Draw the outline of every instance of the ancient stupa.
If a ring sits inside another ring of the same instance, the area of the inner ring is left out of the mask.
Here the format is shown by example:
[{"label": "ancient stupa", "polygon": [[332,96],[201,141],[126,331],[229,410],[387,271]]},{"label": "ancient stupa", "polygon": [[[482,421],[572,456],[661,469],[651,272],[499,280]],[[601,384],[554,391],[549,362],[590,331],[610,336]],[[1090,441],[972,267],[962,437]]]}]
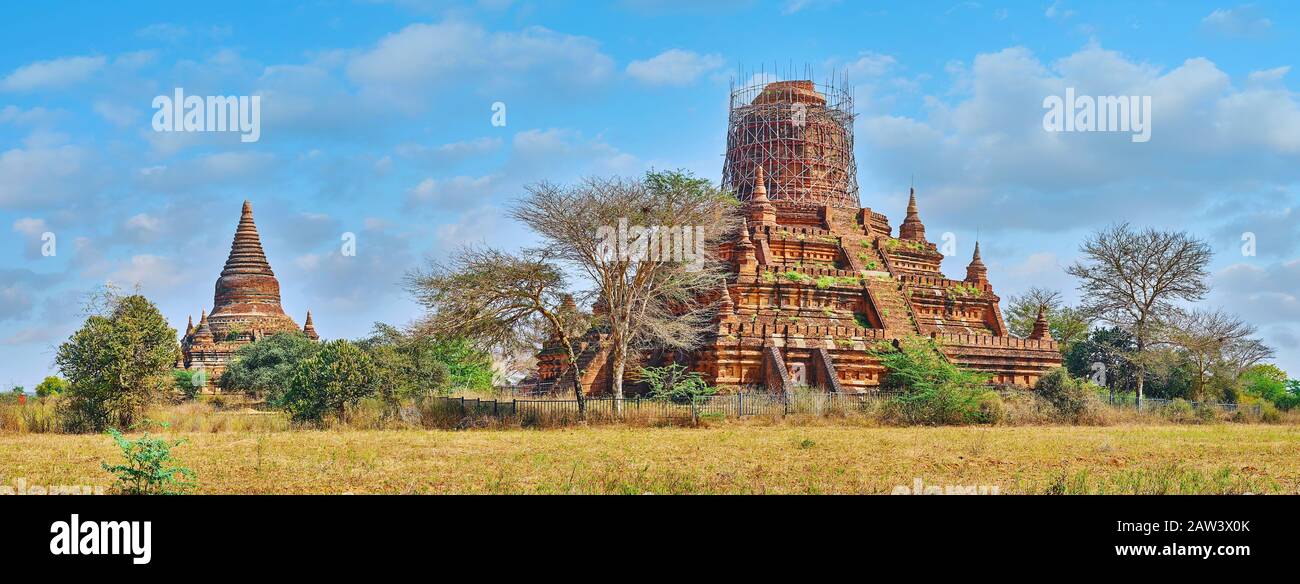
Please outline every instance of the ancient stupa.
[{"label": "ancient stupa", "polygon": [[314,340],[318,339],[309,310],[305,326],[301,329],[281,308],[280,287],[263,250],[250,202],[245,200],[228,258],[215,286],[214,302],[210,313],[203,309],[197,328],[190,324],[181,342],[183,358],[178,366],[190,370],[202,369],[209,381],[214,381],[224,370],[235,350],[268,335],[284,332],[303,332]]},{"label": "ancient stupa", "polygon": [[[1041,314],[1029,338],[1009,335],[977,243],[963,280],[950,279],[939,269],[944,256],[927,238],[914,188],[910,191],[904,219],[895,234],[886,215],[860,205],[853,158],[852,91],[805,81],[785,81],[747,86],[733,92],[723,183],[743,202],[746,224],[739,236],[716,251],[730,260],[734,276],[721,296],[713,338],[701,349],[684,355],[647,354],[647,365],[673,358],[704,374],[711,383],[726,387],[785,393],[800,385],[847,393],[867,393],[880,385],[884,370],[869,350],[880,343],[916,336],[933,338],[948,361],[990,374],[993,384],[1032,386],[1043,373],[1061,364],[1061,357]],[[594,395],[607,392],[609,383],[607,347],[601,330],[593,329],[583,340],[581,385]],[[548,345],[539,355],[538,373],[531,381],[538,391],[565,391],[573,381],[563,353]]]}]

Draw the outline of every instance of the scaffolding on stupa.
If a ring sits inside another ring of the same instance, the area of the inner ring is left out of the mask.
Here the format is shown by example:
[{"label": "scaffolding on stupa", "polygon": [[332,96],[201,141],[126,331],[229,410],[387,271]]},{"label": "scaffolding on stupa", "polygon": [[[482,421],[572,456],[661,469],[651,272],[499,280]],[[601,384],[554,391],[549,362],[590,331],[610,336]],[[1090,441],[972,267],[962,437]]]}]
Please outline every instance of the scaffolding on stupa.
[{"label": "scaffolding on stupa", "polygon": [[743,200],[751,199],[758,166],[763,166],[768,199],[856,208],[860,206],[854,154],[853,120],[855,115],[852,88],[841,78],[832,77],[824,82],[814,82],[811,70],[806,66],[797,80],[787,80],[793,75],[755,71],[747,75],[743,70],[739,78],[749,81],[731,84],[727,145],[722,184]]}]

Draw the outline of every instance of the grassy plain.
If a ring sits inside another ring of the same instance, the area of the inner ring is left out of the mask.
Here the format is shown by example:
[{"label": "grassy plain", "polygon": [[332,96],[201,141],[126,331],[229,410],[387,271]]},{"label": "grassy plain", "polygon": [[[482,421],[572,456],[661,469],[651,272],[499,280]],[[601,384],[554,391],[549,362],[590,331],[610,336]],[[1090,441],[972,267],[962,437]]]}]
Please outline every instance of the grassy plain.
[{"label": "grassy plain", "polygon": [[[728,422],[704,428],[600,426],[555,429],[427,430],[319,430],[174,432],[189,441],[174,451],[178,462],[197,471],[197,493],[891,493],[898,485],[994,485],[1002,493],[1300,493],[1300,426],[1256,424],[1065,426],[866,427],[833,422],[787,423]],[[0,434],[0,485],[11,485],[20,477],[29,485],[109,485],[100,461],[115,462],[120,455],[106,435]]]}]

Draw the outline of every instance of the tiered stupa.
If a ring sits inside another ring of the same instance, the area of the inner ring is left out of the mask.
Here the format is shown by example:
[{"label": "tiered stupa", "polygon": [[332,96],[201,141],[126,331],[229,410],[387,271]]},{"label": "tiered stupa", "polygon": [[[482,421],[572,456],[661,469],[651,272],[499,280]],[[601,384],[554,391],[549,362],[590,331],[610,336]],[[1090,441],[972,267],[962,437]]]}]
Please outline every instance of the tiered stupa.
[{"label": "tiered stupa", "polygon": [[[717,250],[721,257],[730,259],[734,276],[721,299],[715,334],[705,347],[686,355],[646,354],[645,363],[686,362],[718,386],[786,392],[799,385],[858,394],[879,387],[884,370],[869,351],[878,344],[912,336],[931,337],[949,361],[990,374],[994,384],[1032,386],[1042,374],[1062,362],[1043,315],[1029,339],[1009,335],[977,243],[964,280],[949,279],[940,269],[944,256],[926,237],[915,190],[910,191],[905,217],[895,236],[886,215],[860,206],[853,159],[851,92],[795,80],[745,88],[734,93],[723,184],[745,203],[745,225],[738,237]],[[607,354],[598,330],[583,341],[583,385],[593,395],[607,392]],[[549,345],[539,354],[538,391],[563,390],[556,382],[572,378],[562,352]]]},{"label": "tiered stupa", "polygon": [[301,332],[314,340],[318,339],[310,312],[302,329],[282,310],[279,284],[266,258],[254,220],[251,203],[245,200],[228,259],[216,283],[212,312],[203,310],[197,327],[189,326],[181,342],[183,358],[178,366],[190,370],[203,370],[209,381],[214,381],[222,372],[238,348],[272,334],[287,332]]}]

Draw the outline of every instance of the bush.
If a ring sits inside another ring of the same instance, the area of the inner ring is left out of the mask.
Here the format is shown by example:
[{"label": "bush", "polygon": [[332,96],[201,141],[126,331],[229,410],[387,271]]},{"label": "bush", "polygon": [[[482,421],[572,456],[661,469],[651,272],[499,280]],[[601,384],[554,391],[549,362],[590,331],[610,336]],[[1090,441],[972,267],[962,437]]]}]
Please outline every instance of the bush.
[{"label": "bush", "polygon": [[644,367],[639,371],[640,378],[648,384],[650,397],[690,406],[693,422],[698,424],[700,418],[699,407],[705,398],[716,393],[716,388],[709,386],[699,372],[689,372],[686,367],[675,363],[660,367]]},{"label": "bush", "polygon": [[899,421],[910,424],[961,424],[986,422],[988,415],[981,406],[993,409],[985,395],[988,391],[986,375],[963,369],[949,362],[940,352],[936,344],[929,338],[913,337],[876,348],[873,352],[888,372],[882,382],[882,390],[898,392],[888,403],[889,415]]},{"label": "bush", "polygon": [[1260,415],[1260,420],[1267,423],[1279,423],[1281,420],[1281,413],[1278,408],[1274,404],[1265,402],[1261,404]]},{"label": "bush", "polygon": [[355,404],[361,399],[375,393],[378,377],[376,368],[367,353],[352,343],[343,339],[324,343],[316,355],[299,364],[279,405],[289,413],[294,421],[301,422],[320,423],[326,414],[334,414],[340,418],[344,417],[346,406]]},{"label": "bush", "polygon": [[1191,404],[1183,399],[1179,398],[1171,401],[1164,409],[1164,413],[1165,417],[1172,421],[1179,422],[1190,421],[1193,417],[1195,412]]},{"label": "bush", "polygon": [[62,402],[65,428],[73,431],[102,430],[110,426],[129,427],[142,415],[149,404],[165,394],[173,385],[171,372],[179,356],[175,330],[169,327],[155,305],[141,295],[118,296],[111,290],[106,293],[106,311],[88,317],[84,325],[59,347],[55,360],[69,384]]},{"label": "bush", "polygon": [[1093,393],[1088,382],[1081,379],[1072,377],[1066,369],[1058,367],[1052,370],[1038,380],[1035,386],[1036,393],[1054,407],[1062,419],[1071,422],[1078,422],[1084,417],[1088,410]]},{"label": "bush", "polygon": [[1005,407],[1001,396],[995,391],[989,390],[980,396],[979,405],[979,421],[982,423],[993,424],[997,424],[1005,419]]},{"label": "bush", "polygon": [[274,334],[239,348],[235,353],[231,362],[218,380],[218,386],[226,393],[241,393],[265,397],[269,403],[277,403],[286,390],[299,364],[314,356],[321,345],[299,332]]},{"label": "bush", "polygon": [[126,464],[112,465],[101,463],[102,467],[117,477],[113,487],[119,493],[132,495],[181,494],[191,489],[195,484],[187,479],[195,478],[195,473],[187,468],[173,465],[171,448],[185,444],[184,440],[172,441],[150,435],[147,430],[139,439],[131,441],[116,429],[109,429],[108,433],[122,452]]}]

